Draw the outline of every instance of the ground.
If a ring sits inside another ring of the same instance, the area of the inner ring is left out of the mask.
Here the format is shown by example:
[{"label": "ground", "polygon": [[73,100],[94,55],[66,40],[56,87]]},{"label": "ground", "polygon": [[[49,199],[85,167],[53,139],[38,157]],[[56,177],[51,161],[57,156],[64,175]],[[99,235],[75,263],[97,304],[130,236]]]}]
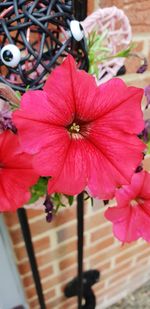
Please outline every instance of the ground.
[{"label": "ground", "polygon": [[149,281],[140,288],[134,292],[129,295],[128,296],[117,303],[109,307],[108,309],[150,309],[150,281]]}]

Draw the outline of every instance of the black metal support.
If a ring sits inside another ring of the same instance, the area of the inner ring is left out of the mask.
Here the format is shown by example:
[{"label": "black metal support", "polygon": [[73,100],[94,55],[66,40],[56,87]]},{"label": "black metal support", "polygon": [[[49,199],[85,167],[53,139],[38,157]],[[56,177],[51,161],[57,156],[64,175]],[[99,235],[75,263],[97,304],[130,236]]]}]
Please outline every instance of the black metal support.
[{"label": "black metal support", "polygon": [[[84,228],[84,194],[82,191],[77,197],[77,224],[78,242],[78,246],[77,244],[78,250],[78,278],[78,309],[80,309],[82,308],[83,288],[83,248]],[[82,21],[87,15],[87,0],[74,0],[73,3],[73,13],[75,17],[77,20]]]},{"label": "black metal support", "polygon": [[87,0],[74,0],[73,3],[73,14],[77,20],[81,21],[85,19],[87,15]]},{"label": "black metal support", "polygon": [[[83,295],[84,303],[81,308],[88,309],[95,309],[96,305],[96,298],[92,289],[92,286],[99,281],[100,277],[100,273],[99,271],[94,269],[95,270],[90,270],[83,272]],[[78,295],[78,277],[75,277],[74,279],[67,284],[64,290],[64,293],[67,298],[70,298]]]},{"label": "black metal support", "polygon": [[34,280],[38,298],[39,300],[40,308],[42,309],[46,309],[46,307],[43,294],[41,283],[36,260],[34,252],[33,244],[32,243],[30,230],[27,218],[26,210],[22,208],[20,209],[18,209],[18,216],[20,223],[24,239],[25,244],[29,259],[31,267]]},{"label": "black metal support", "polygon": [[78,252],[77,251],[78,257],[78,296],[78,309],[81,309],[82,307],[83,288],[83,251],[84,225],[84,195],[82,191],[77,197],[77,226],[78,242],[77,246]]}]

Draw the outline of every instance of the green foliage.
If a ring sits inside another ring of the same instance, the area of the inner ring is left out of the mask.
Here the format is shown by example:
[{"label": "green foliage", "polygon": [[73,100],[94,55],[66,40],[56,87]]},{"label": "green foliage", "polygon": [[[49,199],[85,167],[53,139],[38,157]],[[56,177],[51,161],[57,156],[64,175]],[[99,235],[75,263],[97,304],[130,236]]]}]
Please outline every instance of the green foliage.
[{"label": "green foliage", "polygon": [[21,99],[21,93],[18,91],[15,92],[17,97],[19,98],[17,99]]},{"label": "green foliage", "polygon": [[56,213],[61,207],[65,207],[69,204],[71,207],[74,201],[74,196],[70,196],[59,193],[54,193],[51,197],[51,199],[54,205],[54,212]]},{"label": "green foliage", "polygon": [[[30,204],[35,202],[41,197],[46,196],[48,180],[49,178],[44,177],[40,177],[38,181],[31,189],[31,198],[29,202],[27,203]],[[59,209],[59,208],[68,206],[69,203],[70,207],[73,203],[74,201],[74,196],[70,196],[59,193],[55,193],[51,195],[50,198],[54,206],[53,212],[54,210],[55,214]]]},{"label": "green foliage", "polygon": [[131,53],[133,49],[134,47],[135,49],[135,44],[134,43],[130,43],[132,44],[126,49],[122,50],[111,57],[112,58],[120,57],[124,57],[124,58],[129,56]]},{"label": "green foliage", "polygon": [[106,39],[108,31],[107,30],[102,33],[100,36],[96,30],[90,33],[87,41],[88,47],[89,66],[89,73],[91,74],[95,74],[97,78],[98,76],[98,64],[102,62],[102,60],[106,58],[106,56],[110,54],[111,52],[111,51],[106,45],[105,47],[104,40]]},{"label": "green foliage", "polygon": [[44,196],[47,190],[47,188],[48,178],[40,177],[38,181],[31,189],[31,198],[29,202],[29,204],[36,202],[40,197]]},{"label": "green foliage", "polygon": [[26,93],[30,88],[30,85],[27,85],[25,89]]},{"label": "green foliage", "polygon": [[147,143],[147,152],[145,153],[150,154],[150,139]]},{"label": "green foliage", "polygon": [[108,44],[107,38],[108,32],[108,30],[106,30],[101,34],[99,34],[97,30],[95,30],[89,34],[87,42],[88,46],[89,67],[89,73],[96,76],[98,79],[98,75],[99,71],[98,66],[99,64],[104,62],[105,61],[110,60],[114,58],[121,57],[128,57],[130,54],[132,50],[135,46],[133,43],[126,49],[120,51],[114,55],[112,55],[112,50],[107,46]]}]

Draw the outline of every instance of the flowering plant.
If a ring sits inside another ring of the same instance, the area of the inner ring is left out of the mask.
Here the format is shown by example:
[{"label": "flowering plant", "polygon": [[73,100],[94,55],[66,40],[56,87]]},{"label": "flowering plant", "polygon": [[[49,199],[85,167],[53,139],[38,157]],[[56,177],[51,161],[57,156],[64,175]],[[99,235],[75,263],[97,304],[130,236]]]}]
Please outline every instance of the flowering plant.
[{"label": "flowering plant", "polygon": [[[1,192],[0,197],[1,211],[15,210],[20,207],[30,199],[32,193],[32,201],[45,193],[46,197],[45,203],[48,221],[51,220],[53,212],[61,206],[65,206],[64,198],[71,205],[75,196],[83,191],[92,198],[96,197],[105,200],[111,199],[116,195],[117,200],[124,190],[130,191],[130,189],[140,178],[149,177],[145,172],[133,175],[142,161],[145,145],[137,135],[144,129],[144,124],[141,106],[141,101],[143,94],[143,90],[139,88],[126,86],[121,79],[115,78],[97,87],[94,77],[83,71],[77,69],[74,59],[69,55],[60,66],[51,73],[46,82],[43,90],[28,91],[22,96],[20,104],[10,104],[13,106],[12,117],[8,127],[2,104],[1,117],[3,125],[0,140],[1,145],[0,166],[1,179],[0,188]],[[123,206],[120,201],[118,206],[106,211],[106,217],[116,224],[123,221],[125,226],[132,204],[132,193],[127,199],[123,198]],[[130,237],[123,231],[121,235],[115,232],[116,236],[123,241],[130,241],[145,234],[138,230],[136,224],[134,237]],[[142,194],[134,193],[135,201],[138,195],[138,203],[144,212],[148,205],[143,201],[146,197],[146,189],[140,187]],[[120,215],[120,209],[125,208]],[[133,115],[133,105],[134,107],[134,118]],[[141,210],[137,210],[138,215]],[[144,236],[146,240],[150,238]],[[52,208],[55,203],[55,209]],[[114,215],[117,211],[118,215]]]}]

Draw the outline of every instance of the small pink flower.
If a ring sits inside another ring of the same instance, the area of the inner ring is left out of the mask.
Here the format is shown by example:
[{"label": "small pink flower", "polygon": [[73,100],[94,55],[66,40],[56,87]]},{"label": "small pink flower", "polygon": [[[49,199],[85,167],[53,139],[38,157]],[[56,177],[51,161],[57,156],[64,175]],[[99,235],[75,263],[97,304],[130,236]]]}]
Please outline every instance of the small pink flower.
[{"label": "small pink flower", "polygon": [[105,217],[109,220],[113,222],[113,230],[114,234],[117,238],[123,242],[131,242],[136,240],[141,237],[150,243],[150,182],[150,174],[145,171],[133,174],[132,180],[130,185],[124,186],[116,191],[117,206],[113,207],[109,207],[105,212]]},{"label": "small pink flower", "polygon": [[20,110],[16,111],[13,118],[19,134],[22,146],[25,151],[34,155],[34,167],[40,175],[53,177],[49,180],[48,189],[48,193],[59,192],[70,195],[74,195],[79,193],[86,188],[91,195],[104,199],[108,199],[113,196],[116,186],[123,184],[128,184],[135,170],[142,159],[142,152],[145,148],[144,143],[138,139],[137,134],[142,131],[144,124],[141,109],[141,101],[143,94],[143,90],[135,87],[127,87],[122,80],[116,78],[98,87],[97,86],[93,77],[87,73],[76,69],[75,62],[73,58],[69,55],[63,63],[52,72],[45,85],[43,91],[29,91],[23,96]]},{"label": "small pink flower", "polygon": [[10,131],[6,131],[0,134],[0,212],[13,211],[20,207],[27,202],[30,198],[30,194],[29,189],[32,185],[36,183],[38,179],[38,176],[34,170],[32,166],[32,156],[23,152],[20,147],[18,139],[18,136],[14,134]]}]

